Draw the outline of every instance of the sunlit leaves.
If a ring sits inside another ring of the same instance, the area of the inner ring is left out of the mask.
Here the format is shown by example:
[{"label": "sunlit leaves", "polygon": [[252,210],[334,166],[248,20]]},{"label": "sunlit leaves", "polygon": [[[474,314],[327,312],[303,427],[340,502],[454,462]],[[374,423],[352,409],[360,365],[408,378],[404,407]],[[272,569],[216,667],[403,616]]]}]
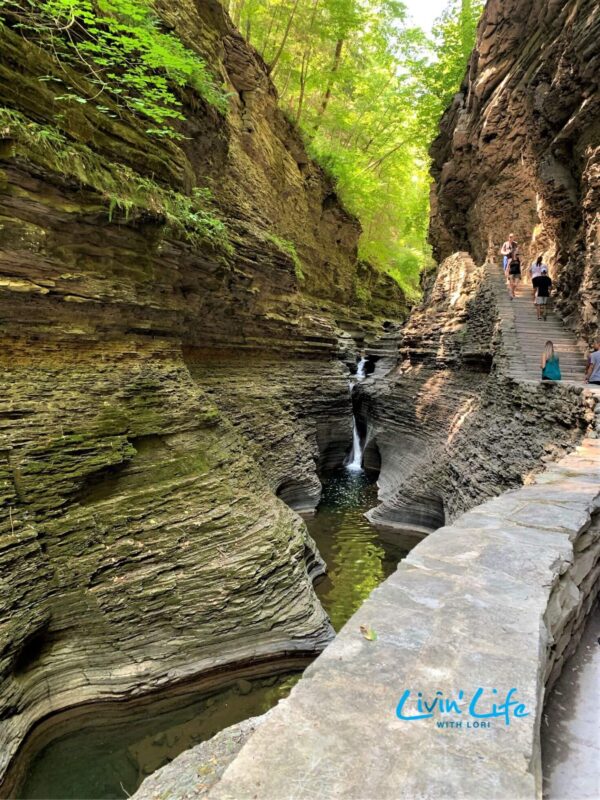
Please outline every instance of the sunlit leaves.
[{"label": "sunlit leaves", "polygon": [[[481,0],[450,0],[448,9],[435,27],[432,42],[422,31],[405,26],[405,5],[397,0],[281,0],[230,0],[229,8],[240,29],[260,51],[268,65],[278,53],[273,75],[285,113],[302,127],[309,151],[335,179],[340,198],[361,221],[360,255],[393,276],[410,293],[416,293],[420,269],[431,262],[427,238],[429,206],[429,145],[436,134],[439,117],[461,82],[474,39],[476,23],[481,10]],[[291,25],[282,50],[281,41],[291,19]]]},{"label": "sunlit leaves", "polygon": [[[205,62],[174,35],[163,32],[149,0],[42,0],[35,2],[28,0],[0,0],[0,12],[3,22],[19,30],[24,37],[52,52],[60,63],[72,65],[85,79],[85,84],[74,81],[70,92],[55,99],[84,103],[95,99],[98,110],[108,109],[101,95],[111,96],[117,103],[150,119],[154,125],[147,132],[173,137],[177,135],[168,122],[183,118],[181,103],[172,90],[172,85],[192,87],[208,102],[224,113],[227,105],[226,96],[215,83]],[[86,95],[86,86],[93,89]]]}]

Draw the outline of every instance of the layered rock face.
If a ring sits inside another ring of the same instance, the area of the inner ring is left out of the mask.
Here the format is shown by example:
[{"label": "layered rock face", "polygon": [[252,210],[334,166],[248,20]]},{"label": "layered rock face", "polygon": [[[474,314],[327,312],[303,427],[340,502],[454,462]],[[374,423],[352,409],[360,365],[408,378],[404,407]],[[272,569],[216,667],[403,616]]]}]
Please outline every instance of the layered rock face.
[{"label": "layered rock face", "polygon": [[379,506],[368,513],[372,522],[417,534],[428,533],[474,505],[529,480],[533,474],[574,446],[595,420],[595,401],[582,395],[581,386],[518,381],[510,375],[511,340],[503,334],[496,280],[488,267],[477,267],[467,253],[457,253],[443,261],[421,307],[414,312],[403,330],[400,364],[386,376],[366,382],[361,387],[361,411],[367,431],[365,458],[367,465],[373,457],[381,464]]},{"label": "layered rock face", "polygon": [[[403,315],[400,291],[356,260],[358,225],[340,206],[330,183],[309,159],[297,135],[277,109],[275,92],[260,60],[235,31],[217,0],[200,3],[157,4],[166,24],[205,56],[232,95],[226,118],[190,93],[183,93],[186,115],[180,143],[149,139],[143,122],[120,110],[116,120],[84,104],[57,118],[60,68],[49,55],[3,26],[1,72],[3,101],[0,193],[0,313],[2,320],[0,587],[0,777],[35,721],[52,712],[84,702],[136,693],[232,663],[319,651],[332,633],[312,588],[308,571],[323,568],[301,521],[276,495],[306,511],[319,496],[317,462],[339,462],[351,436],[351,408],[343,360],[354,354],[353,329],[380,330],[385,317]],[[212,211],[228,225],[231,249],[176,231],[154,203],[149,181],[178,202],[196,186],[213,190]],[[354,294],[358,281],[371,291],[370,307],[361,307]],[[294,243],[300,267],[282,241]]]},{"label": "layered rock face", "polygon": [[477,42],[462,89],[441,121],[441,132],[433,147],[435,185],[432,194],[431,239],[439,261],[459,249],[469,250],[479,264],[490,254],[497,258],[500,245],[512,230],[528,262],[542,253],[558,286],[560,311],[565,319],[589,342],[600,330],[600,276],[598,210],[600,195],[600,10],[595,0],[552,2],[541,0],[489,0],[478,29]]}]

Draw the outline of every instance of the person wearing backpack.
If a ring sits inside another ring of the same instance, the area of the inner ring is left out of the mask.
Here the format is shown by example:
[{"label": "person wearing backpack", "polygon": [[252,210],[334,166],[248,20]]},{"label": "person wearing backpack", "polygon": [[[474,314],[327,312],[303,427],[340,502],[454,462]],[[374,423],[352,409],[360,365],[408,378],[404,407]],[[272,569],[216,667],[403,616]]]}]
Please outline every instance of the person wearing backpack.
[{"label": "person wearing backpack", "polygon": [[508,265],[508,272],[509,294],[511,300],[515,298],[516,287],[521,279],[521,262],[518,250],[515,249],[509,258]]}]

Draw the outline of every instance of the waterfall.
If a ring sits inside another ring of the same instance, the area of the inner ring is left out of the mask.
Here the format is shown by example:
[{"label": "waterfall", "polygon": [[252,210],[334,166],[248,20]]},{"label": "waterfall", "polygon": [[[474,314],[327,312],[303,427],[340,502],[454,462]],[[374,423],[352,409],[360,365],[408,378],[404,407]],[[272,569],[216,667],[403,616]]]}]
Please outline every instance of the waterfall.
[{"label": "waterfall", "polygon": [[[355,472],[362,472],[362,450],[356,415],[353,416],[353,440],[351,453],[345,466],[347,470]],[[355,376],[355,380],[350,382],[350,390],[351,396],[355,384],[359,382],[366,377],[365,367],[367,363],[367,359],[363,357],[358,361],[357,370]]]},{"label": "waterfall", "polygon": [[362,452],[360,438],[357,425],[356,418],[353,419],[353,442],[352,449],[346,468],[347,470],[355,472],[362,472]]}]

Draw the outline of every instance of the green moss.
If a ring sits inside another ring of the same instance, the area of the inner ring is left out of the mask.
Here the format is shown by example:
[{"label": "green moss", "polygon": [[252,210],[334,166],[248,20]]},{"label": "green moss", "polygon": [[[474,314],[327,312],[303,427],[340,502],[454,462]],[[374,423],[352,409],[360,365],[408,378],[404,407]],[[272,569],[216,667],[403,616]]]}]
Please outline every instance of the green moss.
[{"label": "green moss", "polygon": [[355,279],[354,286],[354,293],[357,300],[361,303],[366,305],[370,302],[372,297],[371,292],[367,287],[359,283],[357,279]]},{"label": "green moss", "polygon": [[195,187],[189,195],[164,187],[123,164],[104,160],[85,145],[71,141],[55,128],[35,123],[16,110],[0,107],[0,137],[14,141],[13,155],[19,155],[38,165],[55,171],[93,189],[101,195],[107,206],[108,219],[112,222],[119,214],[129,221],[136,212],[149,212],[165,225],[167,232],[197,245],[208,243],[231,254],[232,250],[225,224],[210,210],[211,196],[208,189]]},{"label": "green moss", "polygon": [[290,257],[293,263],[295,275],[299,281],[305,281],[305,276],[302,267],[302,263],[296,250],[294,243],[288,240],[271,233],[266,233],[264,237],[281,251]]}]

